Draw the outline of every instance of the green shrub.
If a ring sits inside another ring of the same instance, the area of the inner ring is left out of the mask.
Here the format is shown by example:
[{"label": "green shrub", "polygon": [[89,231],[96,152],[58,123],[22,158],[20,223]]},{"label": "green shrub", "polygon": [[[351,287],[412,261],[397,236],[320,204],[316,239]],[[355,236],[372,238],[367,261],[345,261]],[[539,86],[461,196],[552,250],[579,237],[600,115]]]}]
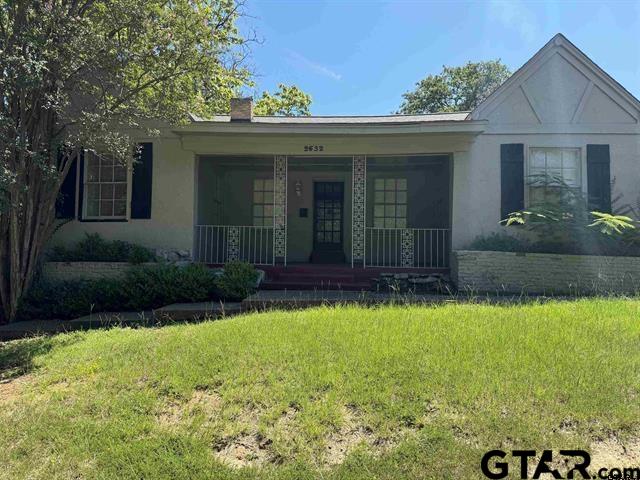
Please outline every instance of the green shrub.
[{"label": "green shrub", "polygon": [[476,237],[469,246],[469,250],[490,251],[515,252],[524,252],[530,250],[530,245],[525,241],[502,232],[500,233],[493,233],[489,235]]},{"label": "green shrub", "polygon": [[101,280],[87,280],[55,281],[40,280],[31,287],[26,297],[22,300],[19,315],[19,319],[62,319],[75,318],[86,315],[92,312],[120,310],[119,306],[126,300],[125,291],[116,279],[105,279]]},{"label": "green shrub", "polygon": [[84,239],[72,246],[57,246],[53,247],[47,256],[47,260],[64,262],[83,261],[108,262],[129,262],[133,264],[138,264],[156,261],[156,256],[151,250],[139,245],[133,244],[119,240],[111,241],[106,240],[96,233],[91,234],[86,234]]},{"label": "green shrub", "polygon": [[129,270],[125,276],[123,286],[127,289],[128,297],[123,309],[130,310],[142,310],[150,308],[157,308],[168,304],[180,302],[196,302],[210,300],[217,297],[216,288],[216,280],[214,272],[205,266],[192,264],[185,267],[179,267],[174,265],[146,266]]},{"label": "green shrub", "polygon": [[35,283],[21,303],[19,319],[61,319],[76,318],[93,312],[154,309],[168,304],[180,302],[198,302],[218,299],[215,272],[202,265],[190,265],[186,267],[164,264],[136,267],[129,270],[122,278],[93,280],[49,281],[42,279]]},{"label": "green shrub", "polygon": [[223,299],[236,301],[244,299],[256,290],[256,282],[258,277],[258,273],[253,265],[243,262],[230,262],[225,265],[222,275],[217,278],[216,283],[219,294]]}]

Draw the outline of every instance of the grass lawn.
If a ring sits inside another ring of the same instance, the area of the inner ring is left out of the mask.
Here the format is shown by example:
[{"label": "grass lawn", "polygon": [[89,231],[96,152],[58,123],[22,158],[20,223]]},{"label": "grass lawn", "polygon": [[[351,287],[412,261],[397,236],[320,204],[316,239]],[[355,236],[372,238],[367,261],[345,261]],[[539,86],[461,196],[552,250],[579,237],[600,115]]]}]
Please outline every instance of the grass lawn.
[{"label": "grass lawn", "polygon": [[451,305],[442,307],[320,308],[303,311],[253,314],[220,321],[153,329],[93,331],[6,343],[0,347],[0,441],[0,478],[97,479],[354,478],[482,478],[478,462],[487,449],[586,447],[598,462],[618,462],[604,466],[624,466],[640,459],[640,300],[582,300],[522,306]]}]

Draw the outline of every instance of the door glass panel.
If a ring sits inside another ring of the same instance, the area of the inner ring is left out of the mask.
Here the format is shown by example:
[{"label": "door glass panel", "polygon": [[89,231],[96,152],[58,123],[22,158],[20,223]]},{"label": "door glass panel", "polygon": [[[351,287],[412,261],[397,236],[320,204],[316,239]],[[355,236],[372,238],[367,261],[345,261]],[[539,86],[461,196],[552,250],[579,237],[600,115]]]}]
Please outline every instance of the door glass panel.
[{"label": "door glass panel", "polygon": [[342,206],[343,198],[343,184],[338,182],[316,182],[314,185],[314,226],[315,234],[314,238],[315,248],[339,249],[342,242],[343,214]]}]

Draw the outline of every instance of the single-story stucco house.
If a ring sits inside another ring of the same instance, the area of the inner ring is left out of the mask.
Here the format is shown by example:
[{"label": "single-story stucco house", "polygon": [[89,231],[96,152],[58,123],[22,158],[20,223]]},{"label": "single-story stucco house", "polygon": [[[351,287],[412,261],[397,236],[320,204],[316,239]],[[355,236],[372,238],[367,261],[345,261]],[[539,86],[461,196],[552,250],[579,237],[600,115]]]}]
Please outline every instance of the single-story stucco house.
[{"label": "single-story stucco house", "polygon": [[339,264],[345,269],[449,269],[451,250],[464,249],[475,237],[502,229],[498,222],[509,213],[523,208],[538,192],[524,181],[529,173],[560,175],[566,183],[582,188],[596,209],[610,211],[612,194],[634,204],[640,195],[640,102],[562,35],[558,34],[473,111],[422,115],[274,117],[252,116],[251,99],[233,99],[230,115],[205,119],[193,117],[187,126],[161,129],[159,136],[138,139],[142,146],[141,158],[132,171],[87,154],[72,171],[63,188],[58,216],[67,222],[55,233],[54,244],[78,240],[87,232],[161,249],[188,252],[194,261],[217,265],[237,258],[268,268],[303,272],[303,277],[290,277],[292,282],[312,281]]}]

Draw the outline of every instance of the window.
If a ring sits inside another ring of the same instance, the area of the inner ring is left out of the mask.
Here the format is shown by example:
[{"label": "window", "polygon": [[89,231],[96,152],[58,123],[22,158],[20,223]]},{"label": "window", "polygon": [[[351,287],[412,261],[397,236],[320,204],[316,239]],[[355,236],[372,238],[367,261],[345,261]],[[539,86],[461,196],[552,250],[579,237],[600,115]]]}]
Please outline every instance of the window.
[{"label": "window", "polygon": [[273,190],[273,179],[254,179],[253,186],[253,226],[273,226],[273,205],[274,201]]},{"label": "window", "polygon": [[84,218],[91,219],[118,219],[127,217],[128,179],[127,166],[106,156],[100,156],[91,152],[86,152],[85,158],[84,201]]},{"label": "window", "polygon": [[580,148],[531,148],[528,165],[528,204],[533,205],[545,203],[555,203],[559,201],[563,190],[565,187],[580,189],[582,184],[581,177],[581,161]]},{"label": "window", "polygon": [[379,178],[374,181],[374,227],[379,228],[407,228],[407,180],[402,178],[389,178],[383,179]]}]

